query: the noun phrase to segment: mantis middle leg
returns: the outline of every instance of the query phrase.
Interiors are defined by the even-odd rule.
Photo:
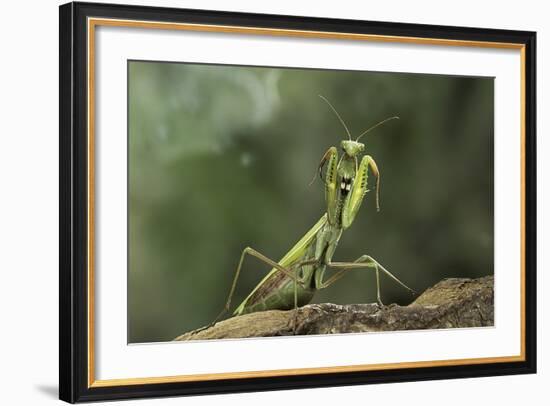
[[[376,274],[377,290],[377,300],[380,305],[384,305],[381,300],[379,271],[383,272],[400,285],[414,294],[417,293],[406,285],[394,275],[386,269],[377,261],[369,255],[363,255],[353,262],[332,262],[328,264],[328,266],[340,270],[329,278],[327,281],[321,283],[318,289],[324,289],[331,285],[343,276],[344,274],[353,269],[362,269],[373,268]]]

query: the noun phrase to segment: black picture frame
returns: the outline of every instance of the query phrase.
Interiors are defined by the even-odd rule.
[[[254,14],[122,5],[83,3],[76,2],[60,6],[60,33],[59,37],[60,61],[60,99],[59,112],[60,134],[60,207],[60,257],[59,280],[60,352],[59,398],[68,402],[76,402],[148,397],[242,392],[441,379],[536,373],[536,89],[536,36],[535,32],[412,24]],[[524,359],[516,362],[407,368],[386,370],[328,373],[199,381],[138,384],[94,387],[89,384],[88,280],[86,276],[88,263],[88,238],[87,139],[88,112],[87,101],[87,21],[88,17],[265,28],[396,36],[420,38],[519,44],[524,48],[524,130],[525,134],[524,201],[525,254],[524,303],[525,312],[524,325]]]

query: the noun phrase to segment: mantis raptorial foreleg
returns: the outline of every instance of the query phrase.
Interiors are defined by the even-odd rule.
[[[399,284],[414,294],[416,292],[407,286],[394,275],[386,269],[377,261],[369,255],[363,255],[353,262],[332,262],[326,265],[330,267],[340,270],[329,278],[327,281],[321,283],[318,289],[324,289],[331,285],[343,276],[344,274],[353,269],[361,269],[372,268],[376,271],[377,291],[377,299],[380,305],[382,304],[380,293],[380,288],[379,271],[383,272]]]
[[[246,247],[242,252],[233,280],[229,294],[225,305],[221,312],[211,324],[212,325],[216,323],[229,309],[231,304],[232,299],[237,283],[246,255],[252,256],[267,264],[281,272],[287,276],[295,282],[294,286],[295,294],[295,307],[297,307],[297,285],[298,283],[303,286],[303,282],[298,278],[297,270],[302,266],[315,263],[318,260],[305,260],[292,265],[290,268],[285,268],[277,262],[250,247]]]
[[[360,163],[351,189],[349,198],[346,201],[342,213],[342,223],[344,228],[348,228],[353,222],[357,214],[367,192],[368,169],[370,168],[377,179],[376,192],[376,202],[377,210],[379,210],[379,195],[380,173],[374,159],[369,155],[365,155],[362,159]]]
[[[336,220],[338,205],[337,195],[338,191],[336,183],[337,178],[338,153],[336,147],[331,147],[326,152],[321,160],[318,170],[319,171],[319,175],[325,184],[325,197],[328,205],[327,210],[327,214],[330,222],[334,223]],[[324,180],[322,174],[323,168],[326,163],[328,163]]]

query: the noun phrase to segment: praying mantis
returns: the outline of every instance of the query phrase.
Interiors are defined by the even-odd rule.
[[[365,145],[358,140],[370,131],[388,121],[399,118],[395,116],[386,119],[371,127],[359,135],[356,140],[352,140],[351,133],[338,112],[325,97],[319,96],[324,100],[335,114],[345,129],[348,138],[341,141],[341,156],[339,156],[337,148],[333,146],[328,149],[322,157],[318,166],[318,175],[324,184],[327,210],[316,223],[279,261],[275,261],[251,247],[247,247],[242,251],[226,303],[222,311],[211,325],[216,323],[230,308],[232,299],[245,257],[251,256],[272,267],[270,271],[233,312],[234,316],[255,312],[274,309],[285,310],[295,309],[309,303],[317,291],[327,288],[352,269],[374,269],[376,276],[378,305],[383,306],[380,293],[380,271],[411,292],[416,293],[369,255],[364,254],[352,262],[333,262],[332,259],[343,232],[351,226],[368,191],[367,187],[368,169],[376,176],[376,206],[379,211],[380,173],[374,158],[367,154],[361,156],[365,150]],[[325,272],[329,268],[337,271],[325,281]]]

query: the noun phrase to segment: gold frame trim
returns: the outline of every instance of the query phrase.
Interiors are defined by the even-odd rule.
[[[218,25],[175,23],[99,18],[89,18],[87,31],[88,55],[88,211],[88,272],[87,276],[88,290],[88,388],[108,387],[129,385],[152,384],[251,378],[305,375],[382,370],[389,370],[399,368],[414,368],[514,362],[521,362],[526,360],[525,336],[526,332],[525,319],[525,163],[525,139],[526,131],[525,112],[526,106],[525,79],[526,48],[524,44],[514,43],[474,41],[381,35],[283,29]],[[327,39],[353,40],[377,42],[420,44],[424,45],[490,48],[520,50],[521,111],[520,124],[521,149],[520,153],[521,175],[521,241],[520,300],[520,333],[521,345],[520,354],[516,356],[493,357],[375,364],[254,371],[133,378],[95,380],[95,318],[94,313],[95,301],[94,255],[95,227],[95,194],[95,148],[95,28],[98,26],[124,27],[242,34]]]

